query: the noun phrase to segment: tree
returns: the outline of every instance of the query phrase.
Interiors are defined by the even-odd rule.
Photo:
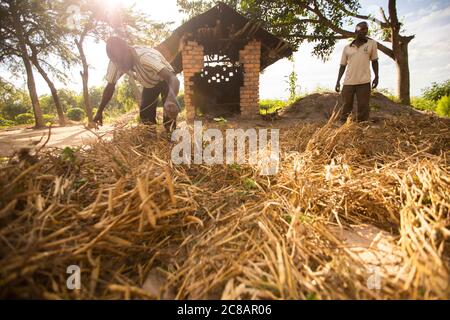
[[[378,49],[396,62],[398,78],[397,85],[397,92],[400,102],[410,104],[410,79],[408,55],[408,44],[415,36],[402,36],[402,24],[399,20],[396,7],[396,0],[389,0],[388,7],[388,15],[385,14],[385,10],[380,8],[381,20],[369,15],[362,15],[357,12],[361,7],[358,0],[281,0],[277,1],[267,0],[230,0],[226,2],[248,17],[262,22],[264,27],[274,34],[284,38],[296,48],[304,41],[316,43],[312,53],[323,60],[327,60],[339,39],[351,38],[355,36],[354,32],[343,28],[355,18],[372,22],[377,28],[376,34],[380,36],[378,43]],[[219,1],[213,0],[177,0],[181,11],[192,17],[208,9]],[[388,47],[381,42],[390,42],[392,48]]]
[[[31,101],[27,91],[16,87],[0,77],[0,116],[6,119],[10,120],[14,120],[17,115],[31,112]]]
[[[50,90],[58,116],[60,125],[64,126],[66,122],[63,109],[61,103],[55,84],[50,78],[49,73],[53,74],[59,81],[66,82],[67,78],[66,74],[54,65],[48,62],[57,60],[61,62],[64,69],[68,69],[76,63],[76,58],[72,53],[72,47],[68,39],[68,32],[63,24],[54,22],[59,20],[59,12],[55,7],[54,2],[49,3],[45,2],[40,2],[41,10],[34,13],[39,15],[39,26],[31,36],[27,37],[27,44],[31,52],[30,59],[35,67],[46,82]]]
[[[18,69],[16,56],[19,56],[23,63],[25,69],[27,80],[27,84],[35,119],[35,127],[38,128],[44,127],[44,120],[37,93],[35,80],[32,66],[32,62],[29,56],[26,39],[30,32],[36,25],[34,10],[39,6],[35,1],[4,0],[0,3],[1,19],[0,26],[2,43],[0,49],[0,61],[8,60],[15,63],[10,67]]]
[[[21,30],[13,25],[5,25],[2,29],[6,42],[4,46],[1,50],[5,53],[4,58],[9,57],[9,70],[16,71],[18,62],[15,56],[22,58],[22,54],[27,53],[29,61],[36,69],[46,82],[51,92],[59,119],[60,125],[65,125],[65,120],[63,111],[61,107],[56,86],[50,76],[50,73],[64,83],[67,75],[56,66],[58,65],[47,61],[58,61],[67,70],[75,61],[74,57],[66,40],[66,31],[56,22],[58,16],[55,10],[52,1],[23,1],[19,7],[22,15],[20,20],[22,29],[22,40],[25,46],[24,50],[20,49],[20,45],[15,46],[14,43],[18,40],[17,35]],[[5,17],[12,19],[13,17],[11,10],[5,10]],[[3,8],[8,8],[6,1]],[[30,95],[35,95],[31,91]],[[10,4],[14,1],[8,1]],[[27,66],[25,62],[25,70]]]
[[[179,7],[179,11],[187,15],[188,19],[205,12],[210,9],[219,2],[225,3],[231,7],[236,8],[240,7],[240,0],[221,0],[223,1],[217,0],[177,0],[177,6]]]
[[[399,21],[396,6],[396,0],[389,0],[388,7],[388,15],[385,14],[385,10],[380,7],[381,20],[369,15],[359,15],[358,11],[361,7],[358,0],[339,1],[335,0],[285,0],[281,1],[255,0],[243,0],[241,6],[243,10],[248,10],[252,17],[263,20],[267,28],[276,35],[286,38],[296,47],[305,40],[316,43],[313,53],[325,61],[333,50],[338,39],[351,38],[355,36],[354,32],[345,29],[343,25],[351,23],[353,18],[369,21],[377,26],[377,33],[382,36],[378,44],[378,49],[396,62],[398,78],[397,85],[397,94],[401,103],[410,104],[410,79],[408,55],[408,44],[415,36],[401,36],[402,25]],[[384,45],[382,41],[391,43],[391,48]]]

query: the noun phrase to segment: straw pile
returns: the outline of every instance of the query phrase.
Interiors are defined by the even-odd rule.
[[[448,299],[450,275],[450,175],[449,171],[450,131],[448,123],[436,118],[417,116],[387,120],[377,126],[358,125],[350,122],[340,127],[331,121],[325,125],[303,124],[281,130],[282,160],[280,174],[269,177],[259,176],[256,168],[249,166],[174,166],[170,161],[171,144],[140,126],[116,130],[112,141],[100,141],[83,150],[42,150],[36,155],[23,154],[8,161],[0,168],[0,298],[90,299],[150,299],[154,298],[199,299],[219,298],[230,299],[391,299],[395,298]],[[375,226],[382,231],[366,249],[359,250],[345,241],[342,235],[364,225]],[[77,264],[81,270],[81,290],[67,290],[67,268]]]

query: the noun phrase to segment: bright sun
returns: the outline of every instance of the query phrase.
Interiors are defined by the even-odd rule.
[[[135,0],[102,0],[102,3],[104,6],[105,11],[113,11],[121,7],[128,7],[134,4]]]

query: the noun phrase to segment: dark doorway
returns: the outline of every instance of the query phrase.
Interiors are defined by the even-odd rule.
[[[240,114],[240,88],[243,84],[243,70],[242,66],[236,63],[222,63],[212,66],[205,66],[203,70],[195,75],[192,79],[193,83],[193,102],[196,107],[197,115],[202,115],[208,118],[223,117],[229,117],[235,115]]]

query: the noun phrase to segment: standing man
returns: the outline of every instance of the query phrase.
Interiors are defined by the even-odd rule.
[[[375,77],[372,83],[372,89],[376,88],[379,80],[378,75],[378,65],[377,42],[371,39],[367,38],[368,30],[368,25],[365,21],[356,25],[356,38],[348,45],[344,48],[341,61],[337,83],[335,88],[336,92],[340,92],[340,82],[348,64],[342,92],[343,105],[342,106],[341,121],[345,122],[352,111],[355,93],[357,98],[357,106],[358,104],[356,119],[358,121],[367,121],[369,118],[369,103],[371,92],[371,83],[370,61],[372,61],[372,67],[375,74]]]
[[[142,97],[140,108],[140,117],[143,124],[156,124],[156,109],[158,101],[158,96],[162,96],[164,112],[163,122],[166,130],[170,132],[176,128],[176,121],[180,108],[177,102],[176,98],[178,94],[180,84],[171,65],[166,60],[160,52],[155,49],[140,46],[134,47],[129,46],[123,39],[116,37],[112,37],[107,41],[106,48],[107,54],[110,60],[107,72],[106,79],[108,83],[104,90],[102,100],[94,119],[95,124],[103,125],[102,112],[111,99],[114,93],[117,81],[126,73],[137,81],[143,86]]]

